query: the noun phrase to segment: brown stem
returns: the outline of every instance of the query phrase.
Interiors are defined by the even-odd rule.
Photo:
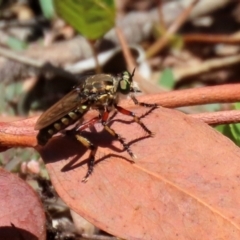
[[[200,42],[211,43],[215,44],[217,43],[234,44],[239,44],[240,42],[240,38],[239,34],[229,35],[222,35],[204,34],[186,34],[182,36],[185,43]]]
[[[115,29],[123,52],[126,63],[130,72],[136,67],[136,62],[132,55],[130,51],[127,43],[122,31],[119,27],[116,27]]]
[[[158,8],[159,22],[160,27],[166,31],[167,28],[164,20],[163,11],[163,1],[161,0],[157,0],[158,4]]]
[[[96,73],[98,74],[102,72],[102,70],[98,60],[98,58],[96,50],[95,45],[94,46],[95,41],[91,40],[88,39],[89,44],[91,47],[94,59],[95,59],[96,65]]]
[[[133,70],[136,66],[136,62],[131,53],[129,49],[128,45],[124,36],[120,28],[116,27],[116,33],[118,37],[120,44],[121,45],[125,60],[128,67],[129,72],[132,72]],[[138,72],[139,71],[135,71],[134,78],[135,81],[138,82],[141,87],[139,88],[144,92],[153,92],[153,88],[155,91],[155,92],[159,92],[160,91],[160,87],[157,86],[151,82],[147,82]]]
[[[206,104],[213,103],[227,103],[236,102],[240,101],[240,84],[229,84],[225,85],[206,87],[192,89],[180,90],[149,95],[141,96],[141,101],[156,103],[164,107],[173,108],[185,106],[189,106]],[[134,104],[129,102],[129,105]]]
[[[23,63],[27,65],[32,66],[39,68],[43,66],[44,62],[45,61],[37,60],[36,60],[32,58],[25,56],[24,57],[21,53],[8,49],[4,48],[0,46],[0,56],[4,56],[3,57],[22,63]]]
[[[173,34],[184,24],[192,10],[199,0],[194,0],[185,10],[173,23],[169,28],[163,37],[161,38],[151,46],[148,50],[146,54],[147,58],[149,58],[153,56],[166,46],[172,34]]]
[[[227,111],[223,111],[219,112],[205,113],[193,114],[189,115],[200,120],[210,125],[217,125],[235,123],[239,123],[240,121],[240,110],[231,110]]]
[[[177,82],[183,79],[183,78],[192,77],[195,75],[199,75],[208,72],[218,69],[224,68],[225,67],[229,67],[229,66],[238,64],[240,61],[240,54],[235,55],[219,58],[215,58],[208,60],[205,61],[200,64],[193,66],[192,66],[189,68],[175,68],[173,71],[175,82]]]

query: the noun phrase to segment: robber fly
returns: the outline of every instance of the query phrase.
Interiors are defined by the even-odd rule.
[[[134,103],[141,106],[155,109],[158,104],[149,104],[141,102],[138,102],[133,93],[140,90],[138,90],[133,87],[133,82],[134,70],[131,75],[127,70],[116,76],[105,74],[99,74],[88,77],[83,83],[76,87],[64,97],[42,114],[35,125],[35,130],[40,130],[37,136],[38,144],[45,145],[53,135],[82,119],[85,114],[91,109],[95,109],[99,112],[99,116],[95,117],[89,121],[78,125],[75,128],[76,132],[75,136],[77,140],[81,142],[86,148],[90,149],[90,154],[88,164],[88,170],[82,181],[86,182],[88,178],[93,172],[96,150],[97,152],[97,147],[86,138],[80,135],[80,132],[98,121],[100,121],[106,131],[108,132],[120,142],[124,148],[133,159],[135,156],[129,146],[122,137],[113,130],[108,124],[109,113],[114,109],[123,114],[133,117],[134,121],[140,125],[145,132],[151,136],[154,134],[149,130],[135,113],[125,109],[117,105],[119,100],[119,95],[122,94],[126,95],[129,94]]]

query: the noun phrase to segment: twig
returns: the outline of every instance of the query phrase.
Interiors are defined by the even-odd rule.
[[[176,82],[177,82],[184,78],[189,77],[200,74],[204,73],[209,72],[212,70],[218,69],[236,64],[240,62],[240,53],[239,55],[231,56],[223,58],[219,58],[208,60],[207,60],[204,62],[195,66],[192,66],[188,68],[184,67],[185,68],[177,68],[173,70],[174,78]]]
[[[120,44],[122,48],[123,53],[128,67],[128,69],[130,72],[136,67],[136,63],[128,47],[128,45],[124,36],[120,28],[116,27],[116,31]],[[153,92],[153,89],[155,92],[159,92],[161,91],[160,87],[157,86],[151,82],[147,81],[136,71],[135,70],[134,80],[138,82],[140,86],[140,89],[144,92]]]
[[[212,43],[214,44],[219,43],[232,44],[230,45],[235,44],[239,45],[240,41],[240,34],[238,33],[239,34],[229,35],[223,35],[199,34],[186,34],[182,36],[185,43],[199,42],[204,43]]]
[[[43,66],[44,62],[45,61],[37,60],[33,59],[33,58],[26,57],[21,55],[21,52],[17,52],[0,47],[0,55],[12,60],[32,66],[39,68]]]
[[[157,53],[163,48],[165,47],[169,40],[172,34],[174,34],[183,24],[187,19],[192,10],[199,0],[194,0],[189,6],[189,7],[185,9],[185,10],[171,25],[163,37],[161,38],[151,46],[148,50],[146,54],[147,58],[149,58],[156,54]]]
[[[163,28],[165,32],[167,28],[164,20],[163,11],[163,2],[162,0],[158,0],[158,7],[157,7],[159,15],[159,24],[162,30]]]
[[[180,90],[149,95],[141,96],[141,101],[156,103],[164,107],[173,108],[187,106],[199,105],[213,103],[229,103],[236,102],[240,101],[240,84],[230,84],[226,85],[216,86],[197,88],[193,89]],[[135,105],[131,102],[128,102],[128,105]]]
[[[189,115],[200,120],[210,125],[217,125],[235,123],[239,123],[240,121],[240,110],[231,110],[227,111],[223,111],[208,113],[191,114]]]
[[[132,71],[136,66],[136,62],[131,53],[128,47],[128,45],[122,32],[120,28],[118,27],[114,28],[116,29],[116,33],[118,37],[123,53],[129,70]]]
[[[96,51],[96,50],[94,43],[96,42],[88,39],[87,40],[92,50],[93,56],[95,60],[96,67],[95,67],[97,75],[98,74],[102,73],[102,70],[98,60],[98,55]]]

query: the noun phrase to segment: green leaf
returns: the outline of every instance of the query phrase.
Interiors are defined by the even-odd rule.
[[[95,40],[101,37],[109,30],[114,26],[115,20],[115,9],[114,0],[58,0],[54,0],[54,2],[57,14],[59,15],[67,22],[76,30],[87,38],[91,40]]]
[[[54,10],[53,1],[51,0],[39,0],[39,3],[42,10],[43,14],[45,18],[49,19],[53,18],[54,14],[55,14]]]
[[[16,50],[22,50],[27,48],[27,46],[26,42],[25,42],[13,37],[9,37],[7,41],[7,44],[11,49]]]
[[[234,141],[239,147],[240,143],[240,124],[230,124],[230,128],[233,136],[234,137]]]
[[[236,145],[240,146],[240,124],[238,123],[236,124],[220,125],[216,127],[217,130],[232,140]],[[240,103],[238,102],[233,104],[235,109],[240,109]]]
[[[175,83],[174,78],[174,76],[172,70],[170,68],[166,68],[162,73],[159,80],[159,85],[163,86],[164,87],[169,89],[173,89]]]
[[[237,145],[240,146],[240,124],[230,124],[226,125],[220,125],[216,127],[217,130],[230,139]]]
[[[237,111],[238,110],[240,109],[240,103],[238,102],[236,103],[234,103],[234,107]]]

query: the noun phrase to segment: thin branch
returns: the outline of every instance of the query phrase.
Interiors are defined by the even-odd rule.
[[[217,58],[205,61],[200,64],[186,68],[187,67],[181,68],[175,68],[173,71],[174,77],[176,82],[177,82],[184,78],[193,76],[195,75],[204,73],[209,72],[213,70],[218,69],[236,64],[240,62],[240,54],[236,55],[222,58]]]
[[[174,91],[155,94],[149,95],[141,96],[141,101],[156,103],[164,107],[173,108],[187,106],[200,105],[212,103],[229,103],[236,102],[240,101],[240,84],[227,84],[229,85],[224,85],[198,88],[181,90]],[[128,105],[134,105],[134,103],[128,102]]]
[[[95,68],[97,74],[98,74],[102,73],[102,69],[99,63],[98,56],[96,49],[94,43],[95,45],[95,41],[94,41],[87,39],[88,42],[92,50],[93,55],[95,62],[96,67]]]
[[[158,9],[159,20],[159,24],[162,29],[164,29],[165,32],[167,28],[164,20],[163,11],[163,2],[162,0],[158,0],[158,5],[157,9]]]
[[[240,110],[231,110],[227,111],[223,111],[207,113],[191,114],[189,115],[200,120],[210,125],[219,125],[224,124],[239,123],[240,121]]]
[[[204,42],[209,44],[210,43],[216,44],[217,43],[232,44],[230,45],[235,44],[239,45],[240,41],[240,33],[238,32],[237,34],[229,35],[224,35],[218,34],[220,35],[208,34],[186,34],[182,36],[185,43],[189,43],[198,42],[204,43]]]
[[[168,29],[164,36],[161,38],[151,46],[148,50],[146,54],[147,58],[149,58],[153,56],[166,46],[171,36],[172,35],[177,32],[177,31],[186,21],[188,17],[192,10],[199,1],[200,0],[194,0],[185,10],[171,25]]]
[[[117,35],[122,49],[125,59],[126,62],[129,70],[132,71],[136,66],[136,62],[131,53],[129,49],[128,45],[124,36],[121,29],[118,27],[114,28],[116,29],[116,33]]]
[[[116,33],[118,37],[127,65],[130,72],[136,67],[136,63],[129,49],[128,45],[124,36],[123,33],[120,28],[116,27]],[[147,81],[136,71],[135,70],[135,75],[134,80],[138,82],[140,86],[140,89],[144,92],[153,92],[153,90],[156,92],[160,92],[161,90],[162,89],[158,86],[157,86],[151,82]]]
[[[24,64],[32,66],[39,68],[43,66],[44,62],[44,61],[39,60],[35,60],[35,59],[24,56],[21,55],[21,52],[16,52],[12,50],[7,49],[2,47],[0,47],[0,56],[3,56],[7,58]]]

